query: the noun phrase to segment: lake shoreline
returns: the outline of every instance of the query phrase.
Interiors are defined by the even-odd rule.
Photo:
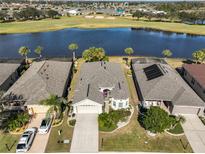
[[[39,21],[26,21],[22,22],[4,23],[0,23],[0,31],[0,35],[17,34],[37,33],[44,32],[48,32],[62,30],[72,28],[86,29],[115,28],[125,28],[142,29],[146,29],[159,31],[172,33],[183,34],[194,36],[205,36],[205,26],[203,25],[190,25],[182,23],[165,22],[147,21],[141,20],[127,19],[129,18],[115,17],[117,18],[112,20],[104,19],[86,19],[82,17],[63,17],[60,19],[46,19]],[[39,24],[39,26],[35,28],[36,24]],[[27,25],[28,26],[32,26],[32,27],[28,29]],[[21,26],[25,26],[25,28],[23,27],[18,27]],[[47,27],[46,24],[50,24]],[[1,28],[2,26],[4,29]],[[70,21],[71,23],[68,22]]]

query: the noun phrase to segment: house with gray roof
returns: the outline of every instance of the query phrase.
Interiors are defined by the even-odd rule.
[[[165,61],[157,59],[144,58],[132,59],[132,67],[135,84],[141,103],[144,107],[148,108],[151,106],[161,106],[172,114],[192,114],[203,115],[205,106],[203,101],[189,86],[178,73],[178,72],[169,66]]]
[[[129,94],[127,82],[124,74],[123,73],[122,69],[120,64],[108,62],[89,62],[83,64],[80,71],[80,76],[79,76],[75,90],[73,102],[72,107],[73,105],[73,113],[97,113],[99,114],[105,111],[107,112],[108,111],[110,107],[115,110],[129,107]]]
[[[3,91],[4,92],[9,89],[9,88],[18,78],[18,73],[17,71],[20,65],[19,63],[0,63],[0,91]]]
[[[22,96],[26,103],[23,105],[33,109],[35,113],[47,112],[47,107],[40,105],[39,104],[40,101],[47,98],[51,95],[56,95],[60,97],[62,97],[66,95],[67,91],[67,87],[69,83],[69,79],[71,75],[71,71],[72,63],[68,62],[54,61],[49,60],[47,61],[33,62],[29,68],[15,83],[4,95],[4,97],[11,94],[18,96]]]

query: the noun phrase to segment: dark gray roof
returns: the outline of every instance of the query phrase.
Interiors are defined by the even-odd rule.
[[[21,64],[9,63],[0,63],[0,85],[4,83],[9,77],[11,74],[15,72],[20,65]]]
[[[104,99],[103,95],[99,90],[100,87],[114,87],[112,88],[110,96],[114,98],[115,99],[125,99],[129,98],[129,95],[127,83],[125,76],[123,72],[120,64],[108,62],[92,62],[88,63],[84,63],[81,68],[80,75],[75,89],[75,93],[73,103],[76,103],[81,101],[85,99],[89,99],[96,102],[101,104],[104,103]]]
[[[172,101],[174,105],[189,106],[204,106],[204,103],[199,97],[189,86],[181,77],[176,71],[167,64],[165,63],[157,62],[153,63],[152,60],[148,61],[145,63],[140,63],[136,61],[138,60],[133,60],[132,63],[133,70],[137,79],[143,99],[144,100],[157,100]],[[146,75],[143,69],[154,64],[158,64],[157,65],[163,73],[163,75],[154,79],[150,80],[148,80]]]
[[[38,104],[40,100],[47,98],[50,94],[61,96],[63,95],[65,86],[71,67],[72,63],[70,62],[50,61],[43,61],[39,62],[33,62],[29,69],[18,79],[15,83],[4,95],[5,96],[11,93],[12,93],[18,96],[21,95],[26,99],[26,104]]]

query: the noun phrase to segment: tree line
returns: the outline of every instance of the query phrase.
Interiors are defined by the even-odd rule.
[[[105,51],[103,48],[91,47],[83,51],[82,56],[82,57],[86,62],[101,61],[109,61],[108,56],[106,56]],[[205,48],[193,52],[192,55],[193,59],[195,59],[197,63],[203,63],[205,60]],[[28,58],[28,54],[32,51],[26,46],[21,46],[18,51],[21,56],[25,57],[25,61],[27,64]],[[76,43],[71,43],[68,46],[68,50],[73,54],[72,58],[74,62],[76,60],[75,53],[79,48],[78,44]],[[34,51],[37,56],[38,54],[38,58],[41,59],[42,57],[43,47],[41,46],[37,46]],[[167,49],[166,49],[162,51],[162,55],[166,58],[171,57],[173,54],[171,50]],[[135,52],[133,48],[129,47],[124,49],[124,53],[128,55],[129,56],[133,54]]]
[[[17,21],[34,20],[39,20],[47,18],[50,18],[57,19],[61,16],[57,11],[53,10],[49,9],[51,10],[39,10],[35,8],[31,7],[28,7],[23,9],[18,12],[14,12],[12,18],[8,15],[6,11],[0,11],[0,20],[3,22],[7,22],[17,20]]]

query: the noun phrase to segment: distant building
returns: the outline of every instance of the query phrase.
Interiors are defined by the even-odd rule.
[[[205,103],[205,64],[184,64],[182,68],[183,68],[183,76],[184,78],[188,83],[195,91],[203,100]]]
[[[85,63],[82,65],[80,75],[75,90],[73,102],[72,106],[73,108],[73,113],[97,113],[99,114],[103,112],[108,112],[110,107],[111,108],[115,110],[119,109],[128,108],[129,106],[129,93],[126,79],[124,74],[121,68],[120,64],[107,62],[91,62],[89,63]]]
[[[68,10],[69,15],[76,16],[76,15],[80,15],[80,11],[76,10]]]
[[[148,108],[151,106],[159,106],[161,107],[170,113],[174,115],[183,114],[192,114],[203,115],[205,106],[203,101],[190,87],[175,70],[168,65],[165,61],[159,59],[141,58],[133,59],[132,62],[133,75],[136,87],[141,104],[146,108]]]
[[[17,71],[20,65],[21,64],[9,63],[0,63],[0,91],[4,91],[3,92],[7,91],[12,84],[17,80],[19,76],[18,77],[18,73]]]
[[[20,95],[25,101],[24,107],[25,106],[30,109],[31,109],[36,113],[45,113],[48,109],[50,107],[44,106],[39,104],[40,101],[46,99],[51,95],[56,95],[60,97],[61,97],[65,96],[67,92],[68,86],[71,76],[72,69],[71,68],[72,64],[71,62],[49,61],[41,61],[39,62],[33,62],[29,69],[21,76],[9,90],[5,93],[3,97],[7,97],[6,96],[11,94],[16,95],[17,99]],[[11,105],[6,107],[12,109],[12,104],[9,104]],[[15,104],[13,107],[16,108]]]

